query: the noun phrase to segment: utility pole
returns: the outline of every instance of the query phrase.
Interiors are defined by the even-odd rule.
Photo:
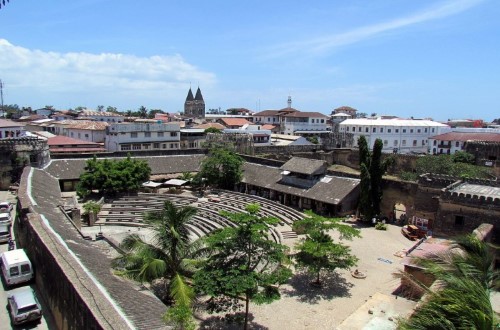
[[[3,83],[1,79],[0,81],[0,92],[1,108],[1,112],[4,117],[5,117],[4,108],[3,91]]]

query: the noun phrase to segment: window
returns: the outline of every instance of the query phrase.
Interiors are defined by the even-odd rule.
[[[455,216],[455,227],[463,227],[464,225],[464,216]]]
[[[157,137],[164,137],[164,132],[158,132],[157,135]]]
[[[373,127],[372,130],[373,133],[376,133],[376,127]]]
[[[19,274],[19,269],[16,265],[15,267],[11,267],[9,270],[10,276],[18,276]]]
[[[387,146],[388,144],[388,140],[384,140],[384,146]]]
[[[85,138],[89,138],[89,134],[85,134]]]
[[[150,146],[150,144],[143,144],[143,149],[148,150]]]
[[[438,145],[437,144],[437,140],[434,140],[433,143],[434,146]]]
[[[131,138],[137,138],[138,136],[137,132],[131,132],[130,134]]]
[[[21,264],[21,275],[25,275],[30,273],[31,272],[30,265],[28,264]]]
[[[395,129],[395,133],[399,133],[399,129]]]
[[[428,128],[425,128],[424,131],[426,134],[428,132]]]
[[[456,147],[459,147],[459,141],[456,141]]]
[[[398,146],[398,140],[394,140],[394,146]]]
[[[417,133],[421,133],[421,129],[417,129]]]
[[[170,136],[172,137],[176,137],[177,136],[177,132],[170,132]]]
[[[78,133],[78,138],[81,138],[81,133]]]
[[[402,146],[406,146],[406,140],[402,140]]]
[[[410,129],[410,133],[414,133],[414,130],[412,129]]]
[[[346,131],[349,132],[349,127],[346,127]]]
[[[435,128],[432,128],[431,132],[432,131],[433,134],[435,132]]]
[[[369,132],[369,128],[367,127],[365,127],[365,132],[368,133]]]
[[[72,132],[70,134],[72,138],[74,135],[74,133]]]
[[[384,132],[384,128],[382,126],[380,129],[380,133],[383,133]]]
[[[153,148],[158,149],[160,148],[160,143],[154,143],[153,146]]]
[[[402,129],[402,132],[405,133],[406,133],[406,129]]]
[[[151,132],[145,132],[144,135],[145,133],[145,137],[151,137]]]
[[[128,145],[121,145],[121,150],[131,150],[131,146],[127,144]]]
[[[323,119],[321,119],[321,123],[324,123],[326,121]]]
[[[362,127],[360,127],[362,126],[358,127],[358,132],[361,132],[362,131]]]
[[[425,144],[425,140],[422,140],[422,146],[426,145]]]
[[[392,129],[388,129],[388,133],[391,133],[392,131]]]
[[[355,132],[355,127],[353,125],[352,129],[352,132]]]
[[[133,144],[132,147],[133,150],[141,150],[141,144]]]
[[[166,144],[162,144],[162,148],[165,149],[167,148],[167,145]]]
[[[171,150],[172,149],[174,148],[174,144],[172,142],[170,145]]]
[[[413,146],[416,147],[417,145],[417,140],[413,140]]]

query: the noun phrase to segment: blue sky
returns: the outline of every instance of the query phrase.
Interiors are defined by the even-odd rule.
[[[493,119],[500,116],[500,0],[440,0],[398,1],[394,0],[308,1],[208,1],[56,0],[34,1],[11,0],[0,12],[0,78],[4,83],[4,103],[37,108],[50,105],[63,109],[85,106],[92,109],[100,105],[117,107],[120,111],[135,110],[140,106],[172,112],[181,110],[190,85],[195,89],[200,86],[208,108],[244,107],[254,110],[285,108],[288,95],[292,95],[293,107],[303,111],[316,111],[327,114],[337,107],[347,104],[361,112],[432,118],[439,120],[469,118]]]

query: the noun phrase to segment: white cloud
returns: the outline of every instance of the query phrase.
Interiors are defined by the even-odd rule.
[[[184,98],[190,81],[197,82],[202,86],[209,87],[216,83],[215,74],[203,71],[191,64],[186,62],[180,55],[164,56],[139,57],[131,55],[107,53],[99,54],[83,53],[69,53],[47,52],[39,50],[33,50],[14,45],[4,39],[0,39],[0,70],[2,77],[13,93],[17,90],[27,92],[31,91],[35,94],[51,94],[57,97],[61,97],[61,93],[67,93],[73,95],[83,94],[90,95],[102,95],[105,91],[108,95],[106,100],[94,100],[100,104],[113,104],[120,97],[133,95],[141,104],[141,97],[155,98],[157,102],[162,98],[171,97],[172,93],[182,93]],[[82,103],[82,100],[65,100],[68,102]]]
[[[343,46],[356,43],[369,38],[374,37],[382,33],[395,30],[409,26],[426,22],[427,21],[439,19],[458,14],[476,6],[485,0],[451,0],[446,2],[436,5],[421,12],[408,16],[394,19],[389,21],[354,29],[343,33],[318,37],[311,39],[287,43],[279,45],[271,52],[270,56],[275,57],[296,52],[303,52],[316,54],[321,53]]]

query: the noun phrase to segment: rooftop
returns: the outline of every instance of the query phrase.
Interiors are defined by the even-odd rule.
[[[442,141],[479,141],[496,142],[500,142],[500,133],[493,133],[487,132],[483,133],[471,132],[472,133],[464,132],[449,132],[431,137],[429,138]]]
[[[500,199],[500,187],[496,187],[484,185],[475,184],[467,183],[467,182],[459,185],[450,190],[450,192],[458,193],[458,194],[462,193],[465,195],[469,194],[472,196],[476,195],[479,196],[484,196],[485,198],[492,197],[493,199],[498,198]]]
[[[368,126],[372,125],[383,126],[412,127],[410,126],[419,127],[448,127],[448,125],[433,121],[429,120],[411,119],[405,119],[395,118],[391,119],[371,118],[358,118],[354,119],[347,119],[339,124],[343,126],[350,125],[364,125]]]
[[[220,118],[221,121],[227,126],[239,126],[250,125],[253,124],[249,121],[243,118]]]
[[[283,165],[279,168],[286,171],[310,175],[325,174],[327,166],[327,162],[322,160],[317,160],[306,158],[297,157],[293,157]]]

